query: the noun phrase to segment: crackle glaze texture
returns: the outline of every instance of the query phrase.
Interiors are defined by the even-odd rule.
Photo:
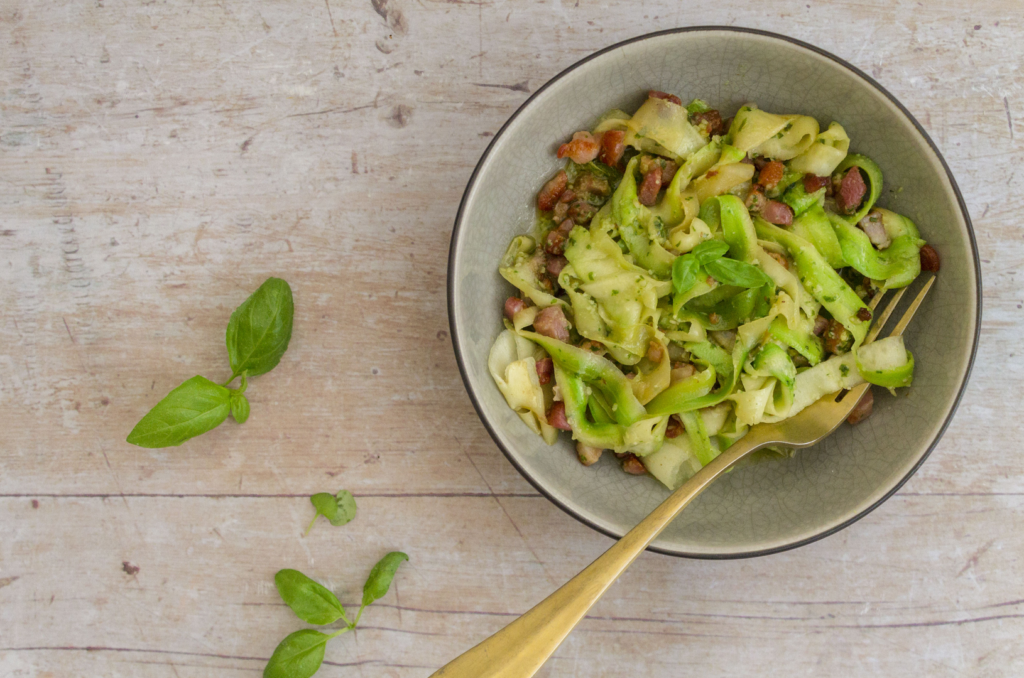
[[[969,227],[942,164],[912,121],[873,84],[838,62],[802,46],[770,36],[724,30],[667,33],[618,46],[568,70],[535,95],[495,139],[469,184],[453,239],[450,300],[458,357],[479,411],[500,446],[524,475],[570,513],[608,533],[620,536],[656,506],[668,493],[654,478],[627,476],[610,454],[590,469],[579,465],[567,434],[549,448],[511,412],[486,371],[487,352],[501,325],[502,302],[513,290],[497,274],[497,264],[510,238],[531,228],[537,189],[561,165],[553,151],[576,130],[588,128],[608,108],[636,109],[651,88],[676,93],[685,101],[700,96],[730,116],[742,103],[753,102],[768,112],[812,114],[824,128],[833,119],[843,124],[852,140],[851,150],[871,156],[883,168],[885,184],[879,205],[910,216],[943,258],[938,281],[905,337],[916,359],[915,384],[895,398],[876,387],[875,415],[857,427],[844,426],[824,443],[789,458],[737,469],[711,487],[665,531],[653,546],[666,552],[699,556],[746,555],[785,548],[834,530],[874,507],[911,474],[943,430],[968,374],[976,337],[978,275]]]

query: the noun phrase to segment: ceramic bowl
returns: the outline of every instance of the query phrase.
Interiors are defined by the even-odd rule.
[[[895,398],[877,387],[874,415],[856,427],[845,425],[822,443],[785,459],[738,468],[712,485],[665,530],[651,548],[680,556],[718,558],[762,555],[805,544],[848,526],[890,497],[921,465],[949,423],[966,384],[979,338],[981,295],[978,254],[968,213],[953,177],[935,145],[914,117],[889,93],[865,73],[821,49],[780,35],[735,28],[695,27],[650,34],[609,47],[569,67],[533,94],[496,134],[469,180],[455,223],[449,258],[448,303],[454,349],[467,390],[487,429],[508,459],[538,490],[580,521],[612,537],[622,536],[667,496],[667,490],[650,476],[627,476],[610,453],[590,468],[578,463],[568,434],[549,447],[511,412],[486,370],[488,350],[502,327],[502,303],[514,290],[497,274],[498,261],[512,237],[531,229],[538,189],[561,165],[554,150],[575,131],[588,128],[609,108],[636,110],[651,88],[707,100],[727,117],[748,101],[770,112],[812,114],[824,128],[832,119],[841,122],[852,140],[851,150],[871,156],[884,171],[885,186],[879,204],[911,217],[943,258],[936,284],[905,336],[917,362],[914,385]]]

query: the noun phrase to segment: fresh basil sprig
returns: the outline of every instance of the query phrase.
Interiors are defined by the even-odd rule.
[[[728,244],[720,240],[710,239],[701,242],[688,253],[678,257],[673,261],[672,274],[673,288],[676,294],[681,294],[691,289],[696,283],[701,267],[721,258],[728,252],[729,248]]]
[[[277,278],[268,278],[232,315],[225,335],[232,374],[221,386],[201,376],[191,378],[173,390],[142,418],[127,437],[127,442],[146,448],[157,448],[175,446],[219,426],[230,414],[239,423],[245,423],[250,413],[249,401],[244,395],[248,385],[247,378],[265,373],[278,364],[291,338],[294,310],[292,294],[287,282]],[[227,388],[238,377],[242,377],[238,389]]]
[[[315,509],[316,513],[305,534],[309,533],[319,516],[323,515],[335,526],[345,525],[355,517],[357,508],[353,495],[347,490],[342,489],[335,496],[328,493],[318,493],[311,496],[310,500]]]
[[[729,245],[722,240],[710,239],[703,241],[694,247],[689,254],[692,254],[700,265],[705,265],[710,262],[724,256],[729,250]]]
[[[275,583],[282,598],[300,619],[316,625],[331,624],[339,619],[346,625],[333,633],[327,634],[311,629],[305,629],[290,634],[277,646],[263,672],[264,678],[309,678],[317,672],[323,662],[327,641],[355,628],[365,608],[386,594],[401,563],[409,560],[403,552],[390,552],[373,567],[364,586],[362,603],[354,619],[350,623],[338,598],[326,588],[297,571],[288,569],[279,571],[275,577]]]

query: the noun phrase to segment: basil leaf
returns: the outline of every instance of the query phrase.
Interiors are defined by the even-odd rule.
[[[127,442],[146,448],[159,448],[179,445],[191,438],[217,427],[227,418],[230,408],[230,393],[228,389],[200,376],[195,376],[174,389],[140,420],[127,437]]]
[[[362,602],[363,607],[370,604],[384,596],[387,592],[398,568],[402,562],[409,560],[408,556],[401,552],[391,552],[386,555],[374,566],[364,586]]]
[[[672,280],[675,293],[680,294],[691,289],[697,281],[697,276],[700,266],[696,259],[691,254],[687,254],[678,257],[674,260],[672,268]]]
[[[304,629],[288,635],[277,647],[268,662],[263,673],[263,678],[311,678],[318,670],[323,662],[325,651],[325,645],[330,636],[311,629]]]
[[[352,494],[347,490],[342,490],[333,498],[335,501],[335,510],[333,515],[325,514],[332,525],[337,526],[345,525],[355,517],[356,513],[356,503]]]
[[[330,520],[337,512],[337,501],[335,497],[328,493],[317,493],[310,497],[311,502],[317,512],[317,516],[322,515],[326,517]]]
[[[249,402],[245,396],[241,394],[232,394],[230,401],[230,406],[231,414],[237,423],[245,423],[249,416],[250,410]]]
[[[348,490],[341,490],[335,497],[327,493],[318,493],[311,496],[310,500],[317,512],[307,530],[307,535],[321,514],[325,517],[335,526],[345,525],[356,516],[356,503],[354,498]]]
[[[232,373],[236,376],[245,373],[250,377],[265,373],[276,367],[287,348],[291,337],[294,312],[292,292],[287,282],[277,278],[268,278],[255,292],[232,313],[226,332],[226,341]]]
[[[719,240],[712,239],[703,241],[694,247],[691,253],[700,265],[704,265],[716,259],[723,257],[729,251],[729,246],[726,242]]]
[[[301,620],[318,625],[330,624],[344,616],[344,609],[335,595],[330,591],[297,570],[283,568],[275,576],[275,584],[282,599]]]
[[[728,258],[720,258],[706,264],[705,271],[721,283],[746,288],[753,288],[772,283],[772,279],[759,268],[751,264]]]

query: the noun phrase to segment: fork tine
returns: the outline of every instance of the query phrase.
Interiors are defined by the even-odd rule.
[[[902,288],[894,295],[880,315],[876,318],[876,322],[867,335],[863,343],[869,343],[874,340],[883,328],[891,315],[897,307],[907,288]],[[880,300],[883,294],[879,293],[875,298]],[[874,298],[871,303],[874,303]]]
[[[874,313],[874,312],[887,292],[889,290],[880,290],[878,294],[874,295],[871,300],[868,304],[869,309]]]
[[[932,275],[912,302],[893,331],[890,336],[900,336],[909,324],[935,281],[936,276]],[[864,344],[871,342],[885,325],[907,288],[902,288],[892,299],[879,317],[877,323],[865,338]],[[870,383],[863,383],[844,393],[840,392],[843,396],[838,402],[842,405],[848,405],[852,409],[871,385]],[[834,395],[824,398],[834,400]]]
[[[870,382],[864,382],[847,391],[839,391],[826,395],[793,417],[774,424],[761,423],[751,428],[752,431],[760,429],[762,438],[794,447],[806,447],[817,442],[840,426],[863,396],[871,387]],[[934,274],[924,285],[898,323],[891,336],[900,336],[909,324],[936,280]],[[877,336],[897,306],[906,288],[903,288],[894,295],[877,319],[877,325],[872,328],[864,343],[869,342]],[[873,311],[879,305],[883,294],[877,294],[870,304]]]
[[[890,336],[901,336],[904,331],[911,321],[914,315],[922,303],[926,295],[934,284],[936,277],[932,275],[902,317]]]

